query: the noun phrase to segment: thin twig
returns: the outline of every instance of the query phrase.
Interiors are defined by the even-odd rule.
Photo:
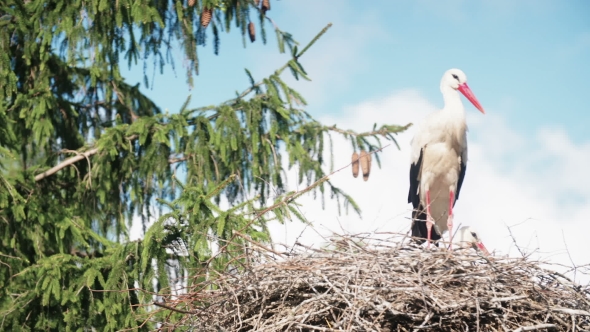
[[[196,311],[188,311],[175,308],[167,305],[163,303],[154,301],[153,304],[159,307],[160,307],[177,312],[185,314],[194,314],[198,312]]]
[[[554,328],[556,327],[555,324],[538,324],[540,325],[529,326],[525,326],[518,328],[512,331],[515,332],[531,331],[543,329]]]

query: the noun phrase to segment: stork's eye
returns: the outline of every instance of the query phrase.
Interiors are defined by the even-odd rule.
[[[452,74],[452,77],[457,80],[459,81],[459,79],[457,75],[456,74]]]
[[[471,234],[476,240],[478,238],[477,234],[475,232],[471,232]]]

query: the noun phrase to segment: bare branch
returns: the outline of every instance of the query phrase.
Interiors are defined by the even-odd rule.
[[[550,328],[554,328],[556,327],[555,324],[538,324],[540,325],[528,326],[524,326],[517,329],[513,330],[513,332],[532,331],[537,330]]]
[[[78,161],[89,157],[97,153],[99,148],[94,148],[85,152],[73,157],[69,158],[55,166],[46,171],[35,176],[35,181],[39,181],[45,178],[54,174],[60,170]]]
[[[177,312],[185,314],[192,314],[197,313],[192,311],[187,311],[175,308],[167,305],[163,303],[154,301],[153,304],[159,307],[160,307]]]

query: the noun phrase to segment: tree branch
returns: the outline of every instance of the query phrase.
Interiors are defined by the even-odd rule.
[[[35,181],[39,181],[54,174],[60,170],[78,161],[89,157],[97,153],[99,148],[94,148],[85,152],[73,157],[69,158],[48,170],[35,176]],[[385,129],[361,133],[357,133],[351,130],[346,130],[340,129],[335,126],[326,127],[326,129],[337,132],[341,134],[345,134],[362,137],[363,136],[386,135],[390,132]],[[185,161],[190,158],[190,155],[186,155],[184,156],[175,158],[171,158],[167,161],[171,164],[180,162]],[[400,126],[400,131],[404,131],[412,125],[411,123],[404,126]],[[137,134],[132,136],[128,137],[129,140],[133,140],[137,138]]]
[[[357,133],[354,131],[341,129],[336,127],[336,125],[332,125],[334,126],[326,126],[325,128],[328,130],[336,132],[342,134],[349,135],[357,137],[371,136],[380,135],[385,136],[388,134],[393,133],[385,128],[382,128],[378,130],[370,131],[369,132]],[[397,126],[398,132],[401,132],[407,130],[411,125],[412,127],[412,123],[408,123],[407,125],[403,126]]]
[[[35,181],[39,181],[45,178],[54,174],[60,170],[78,161],[86,158],[97,153],[99,148],[94,148],[85,152],[73,157],[69,158],[48,170],[35,176]]]
[[[333,25],[330,23],[320,31],[298,54],[294,56],[295,61],[300,58],[320,37],[326,33],[328,29]],[[265,84],[265,81],[260,81],[245,90],[236,98],[230,100],[226,103],[233,103],[243,98],[257,88]],[[289,62],[294,59],[290,59],[289,61],[277,70],[276,69],[275,73],[278,77],[283,71],[289,67]]]
[[[35,176],[35,181],[39,181],[56,173],[62,169],[76,162],[89,157],[97,153],[99,148],[93,148],[83,153],[80,153],[73,157],[67,159],[57,165],[46,171]],[[181,157],[171,158],[168,161],[169,164],[172,164],[185,161],[191,157],[191,155],[186,155]],[[127,138],[129,140],[134,140],[138,138],[138,135],[133,135]]]

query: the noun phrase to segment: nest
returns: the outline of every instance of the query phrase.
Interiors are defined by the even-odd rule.
[[[298,250],[285,259],[260,261],[238,274],[229,273],[199,285],[190,292],[174,300],[169,300],[169,309],[188,313],[178,325],[188,326],[197,331],[500,331],[590,331],[590,288],[577,285],[564,275],[542,267],[543,263],[526,258],[486,257],[472,249],[449,250],[439,249],[428,250],[397,237],[386,240],[379,240],[356,237],[341,237],[330,246],[319,250],[297,246]],[[256,243],[255,250],[265,255],[271,251]]]

